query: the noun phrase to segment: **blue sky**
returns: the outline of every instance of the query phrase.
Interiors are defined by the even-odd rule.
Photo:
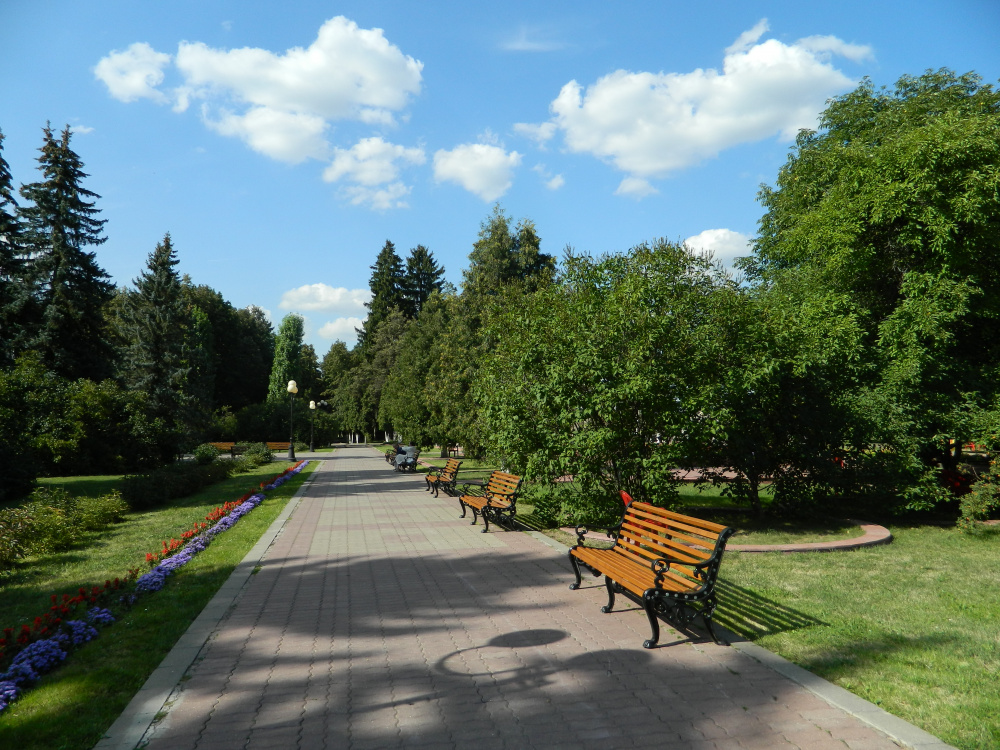
[[[899,76],[942,67],[975,72],[996,85],[1000,75],[1000,0],[911,0],[907,2],[514,2],[298,2],[0,0],[0,128],[6,136],[4,152],[17,184],[34,181],[42,126],[70,127],[106,224],[107,242],[97,249],[98,260],[119,285],[130,284],[165,231],[171,233],[183,273],[218,290],[236,306],[259,305],[277,322],[291,310],[305,315],[308,340],[322,356],[337,337],[353,345],[353,328],[363,316],[371,264],[388,238],[403,258],[418,243],[428,247],[457,286],[480,225],[498,200],[510,217],[534,220],[545,252],[613,252],[662,236],[713,249],[722,260],[741,253],[761,214],[755,195],[761,182],[772,183],[798,128],[812,126],[828,97],[845,93],[866,75],[877,85],[892,85]]]

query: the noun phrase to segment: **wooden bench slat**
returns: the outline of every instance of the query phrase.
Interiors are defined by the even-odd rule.
[[[584,534],[578,529],[578,543],[568,553],[577,580],[570,588],[575,589],[581,585],[581,564],[604,577],[609,599],[602,611],[612,612],[616,592],[625,594],[643,606],[651,625],[652,637],[643,643],[644,647],[652,648],[659,639],[658,617],[663,616],[685,628],[696,616],[700,616],[713,640],[720,642],[712,626],[712,616],[716,607],[715,585],[726,542],[736,530],[716,523],[702,520],[640,502],[631,502],[625,508],[615,535],[615,545],[608,550],[583,547]]]
[[[484,533],[488,531],[491,517],[497,524],[504,519],[511,520],[516,513],[516,498],[522,482],[521,477],[495,469],[483,484],[481,494],[466,492],[460,493],[459,500],[462,511],[461,517],[465,517],[467,508],[473,510],[473,525],[481,515],[484,521]],[[467,484],[464,488],[469,489],[472,485]]]

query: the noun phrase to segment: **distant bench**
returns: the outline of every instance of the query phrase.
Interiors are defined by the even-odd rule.
[[[246,443],[222,442],[211,442],[210,444],[218,450],[222,452],[229,452],[233,458],[245,452],[248,446]],[[287,451],[291,444],[287,442],[265,442],[269,450],[278,452],[283,451]]]
[[[483,533],[488,532],[491,518],[497,524],[512,521],[516,513],[516,500],[522,481],[521,477],[497,470],[494,470],[486,481],[478,485],[471,483],[464,484],[459,498],[463,519],[467,508],[473,510],[473,519],[471,523],[475,525],[478,515],[483,518],[485,525]]]
[[[585,526],[576,527],[578,542],[569,551],[569,559],[577,580],[569,587],[575,591],[581,584],[581,564],[595,576],[604,575],[609,601],[601,610],[606,613],[613,611],[616,592],[622,593],[643,607],[651,627],[651,638],[643,643],[644,648],[653,648],[659,640],[659,615],[684,629],[695,617],[700,616],[713,640],[721,643],[712,626],[712,616],[716,607],[715,586],[726,542],[736,529],[677,513],[642,502],[636,502],[623,492],[626,507],[620,524],[607,532],[615,538],[614,547],[601,549],[584,547]]]
[[[425,478],[428,490],[436,497],[439,495],[439,489],[443,488],[449,496],[454,490],[457,477],[457,473],[463,461],[456,458],[448,459],[445,467],[435,472],[429,472]]]

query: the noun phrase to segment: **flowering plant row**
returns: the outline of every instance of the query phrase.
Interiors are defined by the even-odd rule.
[[[7,656],[16,652],[7,670],[0,673],[0,714],[14,700],[42,676],[61,664],[73,648],[85,643],[98,635],[96,625],[110,625],[116,620],[111,610],[96,605],[106,602],[114,592],[125,592],[118,596],[117,604],[126,607],[131,606],[140,595],[160,590],[170,574],[190,561],[194,555],[206,548],[215,536],[229,529],[241,518],[262,503],[265,495],[257,491],[216,509],[205,520],[216,522],[210,528],[207,524],[197,523],[181,536],[185,541],[172,540],[163,543],[159,554],[147,554],[146,560],[155,566],[148,573],[137,577],[138,570],[130,570],[125,578],[106,581],[104,587],[80,588],[76,596],[51,596],[52,606],[44,615],[37,617],[32,625],[23,625],[16,636],[14,627],[5,629],[0,644],[0,663]],[[261,483],[261,489],[275,489],[301,471],[308,462],[302,461],[265,484]],[[83,619],[64,619],[78,608],[83,608]]]

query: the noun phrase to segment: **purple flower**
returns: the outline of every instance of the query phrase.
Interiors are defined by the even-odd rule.
[[[12,702],[18,697],[19,692],[17,686],[14,682],[7,680],[0,680],[0,713]]]
[[[65,627],[69,630],[68,636],[73,646],[78,646],[98,636],[98,631],[91,625],[85,622],[78,620],[64,622]]]
[[[61,634],[53,638],[39,640],[30,644],[15,656],[10,668],[1,678],[11,680],[19,685],[37,680],[39,675],[51,670],[66,658],[66,653],[57,640],[61,637],[66,640],[66,635]]]
[[[111,611],[105,608],[93,607],[86,612],[87,621],[94,625],[109,625],[115,622],[115,619]]]

